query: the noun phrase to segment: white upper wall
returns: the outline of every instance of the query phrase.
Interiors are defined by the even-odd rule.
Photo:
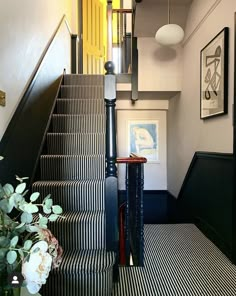
[[[24,92],[26,86],[48,42],[53,34],[64,14],[66,15],[69,25],[75,34],[77,30],[77,0],[23,0],[19,1],[11,0],[6,1],[0,1],[0,34],[1,38],[0,47],[0,89],[6,92],[6,107],[0,107],[0,139],[1,139],[14,112]]]
[[[236,0],[195,0],[192,4],[186,26],[187,38],[184,44],[183,59],[183,81],[181,94],[170,100],[169,104],[168,119],[168,189],[173,195],[177,196],[195,151],[203,151],[232,153],[233,149],[232,107],[234,95],[234,13],[236,10]],[[200,120],[200,50],[218,33],[225,27],[230,27],[229,38],[229,52],[228,107],[228,114],[205,120]]]
[[[181,46],[169,47],[165,47],[161,46],[157,43],[153,37],[141,38],[141,36],[138,40],[138,91],[180,91],[182,83],[182,67],[183,63],[182,56],[182,52],[183,50]]]

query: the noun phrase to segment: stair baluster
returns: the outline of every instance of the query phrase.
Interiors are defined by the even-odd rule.
[[[117,155],[116,148],[116,126],[115,113],[116,91],[116,82],[114,72],[114,66],[112,62],[108,62],[104,65],[107,72],[104,79],[104,91],[106,111],[106,172],[105,189],[106,211],[106,246],[107,250],[111,251],[118,252],[118,185],[117,176],[116,159]]]

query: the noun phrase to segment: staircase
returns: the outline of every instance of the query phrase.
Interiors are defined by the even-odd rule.
[[[63,216],[49,226],[52,232],[58,239],[64,250],[63,260],[59,268],[51,272],[46,284],[42,288],[41,295],[46,296],[78,296],[102,296],[111,295],[112,289],[113,267],[115,261],[114,254],[106,251],[105,240],[105,229],[106,225],[104,192],[105,176],[105,117],[103,75],[64,75],[64,82],[61,87],[60,96],[57,100],[55,110],[51,120],[51,127],[46,140],[46,148],[47,154],[41,156],[40,162],[41,180],[33,183],[33,190],[40,192],[43,198],[50,192],[55,203],[61,205],[64,211]]]

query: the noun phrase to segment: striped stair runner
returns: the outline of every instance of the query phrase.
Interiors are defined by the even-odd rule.
[[[50,224],[50,228],[64,249],[63,261],[59,268],[51,272],[46,284],[42,288],[42,296],[78,296],[102,296],[111,295],[114,259],[114,254],[105,250],[105,207],[104,194],[105,172],[105,113],[103,89],[103,75],[64,75],[64,83],[61,87],[61,97],[57,99],[56,106],[51,122],[51,130],[47,133],[46,146],[47,155],[41,155],[40,165],[41,173],[41,180],[33,183],[33,190],[40,192],[43,198],[50,192],[55,203],[61,205],[64,211],[63,218],[59,218],[56,222]]]

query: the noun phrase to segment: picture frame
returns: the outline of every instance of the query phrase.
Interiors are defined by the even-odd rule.
[[[145,119],[141,120],[129,120],[127,129],[128,131],[128,154],[133,153],[143,157],[147,158],[147,163],[153,162],[151,163],[159,162],[159,120],[148,120]]]
[[[228,112],[228,56],[229,34],[229,29],[230,28],[226,27],[218,33],[200,52],[200,118],[205,119],[229,113]]]

